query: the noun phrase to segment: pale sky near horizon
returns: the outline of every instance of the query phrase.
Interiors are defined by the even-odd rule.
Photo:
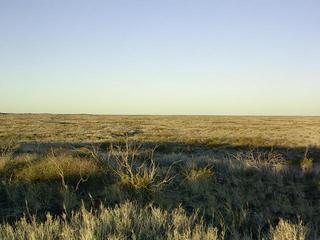
[[[109,1],[51,0],[0,0],[0,112],[138,114],[168,114],[295,115],[320,115],[320,1],[316,0],[174,0],[115,0]]]

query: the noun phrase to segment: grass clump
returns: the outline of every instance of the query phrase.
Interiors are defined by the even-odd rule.
[[[306,239],[308,232],[308,227],[305,226],[301,221],[296,224],[291,223],[282,219],[281,218],[276,228],[271,228],[270,236],[270,240],[302,240]]]
[[[300,165],[300,169],[305,172],[307,171],[311,171],[313,168],[314,163],[312,158],[305,157],[303,158],[305,159],[301,160]]]
[[[58,155],[54,154],[50,154],[42,157],[35,161],[29,161],[29,163],[27,158],[27,166],[15,172],[15,176],[18,180],[23,181],[28,181],[45,180],[67,178],[77,178],[83,176],[87,176],[95,174],[99,169],[95,162],[87,159],[79,158],[66,154],[60,154]]]
[[[19,145],[14,137],[9,137],[1,139],[0,140],[0,156],[2,157],[10,155],[12,155],[16,149],[17,149]]]
[[[206,167],[193,168],[186,172],[185,175],[188,181],[196,181],[213,176],[213,171],[210,167],[206,166]]]

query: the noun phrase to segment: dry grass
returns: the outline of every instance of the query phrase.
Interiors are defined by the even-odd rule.
[[[3,172],[13,171],[8,175],[3,175],[0,187],[0,204],[7,207],[0,210],[1,215],[5,218],[11,215],[16,220],[22,215],[27,214],[28,218],[1,226],[0,234],[7,239],[19,239],[18,235],[25,239],[104,239],[163,239],[262,239],[261,237],[273,239],[289,239],[293,236],[297,239],[304,239],[310,231],[314,237],[319,235],[317,225],[320,221],[317,209],[320,191],[316,189],[317,175],[303,175],[269,166],[283,164],[283,159],[273,153],[250,152],[232,160],[219,160],[209,157],[194,158],[193,156],[172,154],[171,162],[167,162],[167,157],[159,155],[153,159],[153,154],[147,154],[149,150],[120,145],[117,149],[110,148],[105,155],[103,149],[95,150],[95,154],[90,154],[90,149],[83,155],[81,150],[81,157],[72,155],[78,151],[59,150],[53,153],[44,154],[23,154],[12,156],[4,162]],[[96,203],[109,205],[120,204],[120,207],[97,210]],[[311,227],[307,230],[301,222],[296,224],[298,217],[303,216],[303,221]],[[95,211],[87,212],[84,207],[80,210],[81,202]],[[280,221],[279,226],[269,225],[280,219],[288,219],[288,221]],[[64,213],[69,215],[63,219],[50,216],[60,216]],[[35,214],[31,222],[27,221],[31,214]],[[54,215],[47,214],[47,221],[43,220],[47,212]],[[174,177],[167,178],[170,171]],[[126,200],[138,202],[133,205]],[[70,177],[77,181],[70,181]]]
[[[301,170],[306,172],[307,171],[311,171],[313,168],[314,162],[312,158],[305,157],[300,163],[300,166]]]
[[[195,181],[202,178],[209,177],[213,175],[213,171],[209,168],[208,167],[204,167],[204,168],[191,169],[190,172],[187,173],[186,176],[188,180]]]
[[[0,217],[2,221],[0,228],[0,239],[200,239],[318,239],[320,218],[319,206],[320,202],[319,148],[319,118],[243,117],[125,116],[39,115],[10,115],[0,115]]]
[[[42,239],[51,240],[80,240],[109,239],[113,240],[118,239],[143,239],[166,240],[213,240],[226,239],[224,230],[219,232],[217,228],[211,225],[206,225],[196,212],[188,216],[182,208],[175,209],[169,212],[150,205],[141,209],[137,204],[127,202],[113,208],[106,208],[102,206],[96,211],[89,211],[82,207],[80,211],[73,213],[69,216],[65,215],[62,217],[55,218],[48,213],[44,222],[38,222],[35,217],[24,217],[18,221],[13,225],[8,224],[0,225],[0,238],[8,240],[38,240]],[[280,218],[279,224],[275,228],[270,230],[269,236],[265,235],[264,239],[277,240],[305,240],[308,229],[301,222],[294,224]],[[248,235],[246,239],[252,239]]]
[[[279,145],[289,147],[305,147],[309,145],[320,147],[320,117],[237,117],[223,116],[219,117],[211,116],[115,116],[73,115],[34,115],[30,114],[22,115],[5,114],[0,116],[0,138],[7,136],[16,136],[20,141],[27,142],[31,141],[46,142],[99,142],[113,140],[117,134],[122,133],[124,129],[129,129],[136,130],[137,134],[133,139],[142,141],[163,142],[202,143],[244,145],[268,146]]]
[[[132,145],[127,141],[124,147],[115,147],[111,146],[108,155],[107,163],[112,170],[119,178],[119,184],[125,187],[128,187],[135,190],[153,191],[158,191],[165,185],[171,183],[169,182],[174,178],[169,175],[169,169],[164,176],[159,176],[159,166],[155,163],[154,156],[154,150],[147,151],[141,157],[142,146]]]
[[[308,228],[301,222],[297,224],[293,224],[289,222],[282,219],[281,218],[278,224],[274,230],[272,227],[270,234],[270,239],[273,240],[305,240],[308,232]]]
[[[83,207],[80,211],[69,216],[65,216],[62,218],[53,218],[49,213],[46,217],[46,221],[42,223],[37,222],[36,218],[31,217],[31,222],[25,217],[20,220],[13,225],[6,224],[0,226],[0,239],[15,240],[38,240],[42,239],[53,240],[82,240],[105,239],[151,239],[160,240],[164,239],[173,240],[201,240],[211,240],[220,239],[217,228],[205,226],[203,222],[199,219],[196,213],[188,217],[183,209],[179,208],[169,212],[150,205],[144,208],[140,208],[135,204],[127,202],[114,208],[106,208],[102,207],[97,211],[88,211]]]
[[[4,163],[2,169],[8,168],[14,170],[12,177],[15,177],[17,180],[30,182],[38,180],[42,180],[59,179],[62,177],[69,178],[67,177],[85,176],[92,175],[98,172],[99,170],[98,166],[94,162],[87,159],[78,158],[67,154],[63,154],[55,155],[49,154],[46,156],[34,156],[30,154],[17,157],[15,163],[23,164],[23,168],[16,167],[13,169],[9,166],[13,164],[7,161],[5,165]]]
[[[196,182],[210,177],[214,175],[213,168],[207,165],[205,166],[199,166],[198,162],[193,159],[193,160],[187,162],[186,164],[186,168],[183,172],[183,174],[188,181],[191,182]]]

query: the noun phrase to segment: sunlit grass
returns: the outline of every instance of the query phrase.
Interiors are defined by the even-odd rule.
[[[0,169],[0,217],[2,221],[0,229],[0,239],[195,239],[317,239],[320,235],[319,229],[320,179],[318,168],[317,147],[309,148],[302,134],[300,139],[293,139],[291,129],[282,118],[275,118],[189,117],[115,117],[53,116],[54,128],[50,125],[42,125],[40,129],[21,130],[21,138],[11,134],[21,128],[30,120],[17,115],[15,128],[7,131],[14,141],[7,137],[1,142]],[[313,124],[317,122],[316,118],[299,119],[300,124]],[[47,116],[31,116],[43,123],[49,121]],[[73,123],[85,128],[73,129]],[[31,124],[38,128],[36,121]],[[0,125],[0,135],[4,133]],[[281,145],[271,147],[276,143]]]

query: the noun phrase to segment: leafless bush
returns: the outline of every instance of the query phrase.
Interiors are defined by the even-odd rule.
[[[286,160],[283,157],[280,153],[275,152],[272,150],[268,151],[264,151],[256,150],[252,150],[244,152],[240,152],[233,156],[235,159],[246,164],[247,166],[252,167],[258,168],[261,167],[266,167],[271,168],[277,170],[284,169],[287,164]]]
[[[127,186],[136,190],[141,190],[156,191],[160,189],[167,184],[169,184],[174,177],[170,176],[170,172],[171,166],[165,174],[160,176],[159,171],[159,167],[156,163],[154,159],[154,153],[155,149],[147,150],[143,150],[141,145],[126,141],[124,145],[111,145],[110,149],[108,153],[108,161],[114,173],[119,177],[121,185]]]

